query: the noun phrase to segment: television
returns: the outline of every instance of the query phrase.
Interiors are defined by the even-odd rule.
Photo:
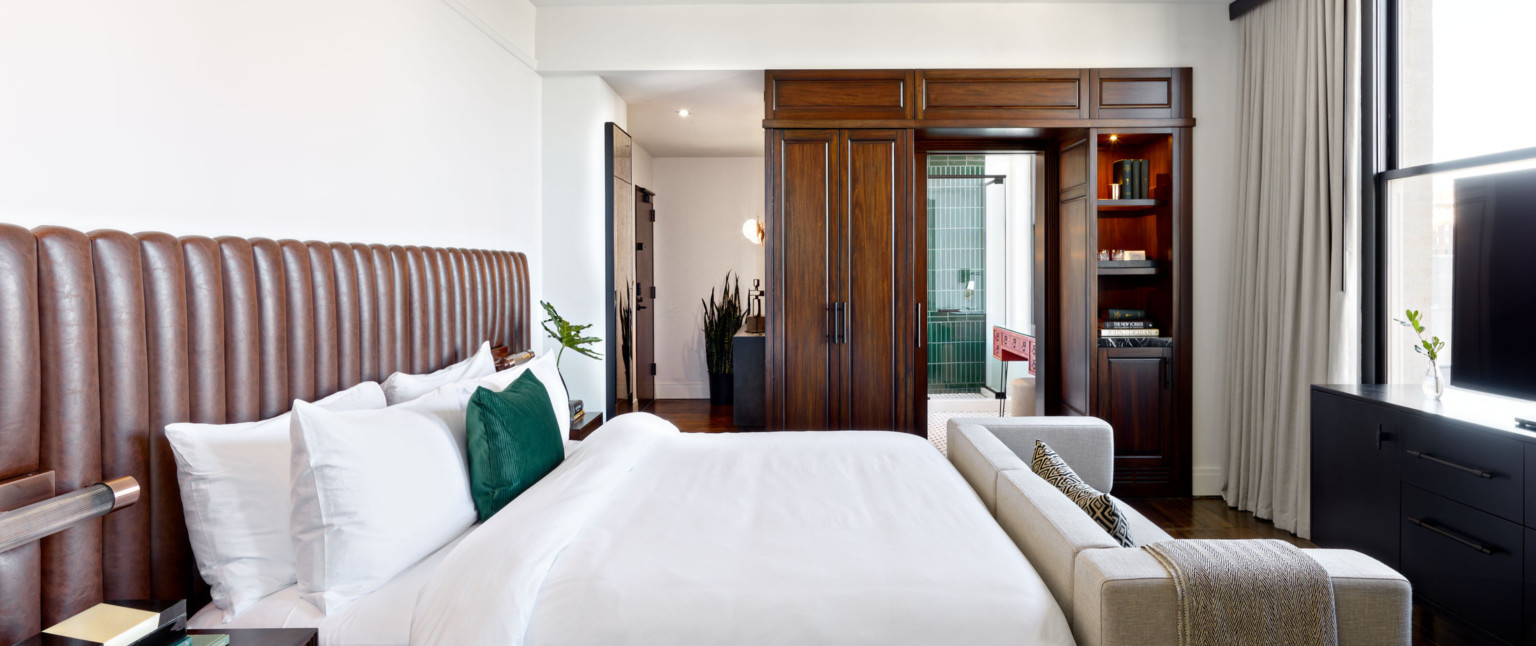
[[[1536,401],[1536,296],[1536,169],[1457,179],[1454,186],[1455,203],[1452,316],[1450,383],[1457,387]]]

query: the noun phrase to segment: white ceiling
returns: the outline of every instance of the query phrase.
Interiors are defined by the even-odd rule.
[[[633,6],[656,5],[728,5],[751,4],[886,4],[920,3],[931,4],[957,4],[995,2],[1014,3],[1160,3],[1187,4],[1228,4],[1232,0],[907,0],[903,1],[881,0],[531,0],[535,6],[546,7],[617,5]]]
[[[760,70],[750,71],[661,71],[604,73],[600,74],[628,105],[627,132],[654,157],[761,157],[764,151],[763,104],[764,73]],[[679,109],[691,110],[689,118],[677,115]]]

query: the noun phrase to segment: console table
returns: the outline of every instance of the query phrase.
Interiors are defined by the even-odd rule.
[[[1460,391],[1449,391],[1441,402],[1425,396],[1418,385],[1313,385],[1311,396],[1312,539],[1322,547],[1354,549],[1369,554],[1403,573],[1412,583],[1416,599],[1508,643],[1536,643],[1536,433],[1517,428],[1514,417],[1532,418],[1536,404]]]

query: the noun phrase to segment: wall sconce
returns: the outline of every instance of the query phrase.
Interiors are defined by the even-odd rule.
[[[748,219],[742,226],[742,232],[745,237],[754,244],[762,244],[765,237],[765,232],[762,223],[756,219]]]
[[[83,521],[98,517],[132,504],[138,500],[141,491],[137,482],[133,477],[123,477],[94,485],[0,514],[0,553],[67,529]]]

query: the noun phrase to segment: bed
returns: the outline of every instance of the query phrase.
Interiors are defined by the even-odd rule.
[[[569,452],[565,461],[492,517],[463,531],[367,595],[323,613],[291,587],[270,594],[229,618],[205,608],[191,621],[198,628],[318,626],[325,646],[452,643],[543,644],[1073,643],[1066,620],[1042,582],[956,471],[921,437],[885,432],[685,434],[655,416],[631,413],[612,420]],[[310,401],[399,370],[427,372],[466,358],[480,339],[515,349],[528,348],[527,274],[522,254],[499,252],[93,232],[49,228],[30,231],[0,225],[0,258],[23,297],[0,288],[0,347],[31,352],[32,363],[6,361],[0,380],[36,376],[40,364],[50,366],[31,394],[0,389],[0,440],[33,448],[35,459],[0,472],[0,485],[20,469],[59,471],[61,491],[126,472],[146,483],[148,504],[0,557],[0,578],[10,593],[19,582],[42,581],[19,595],[0,594],[0,642],[19,639],[105,598],[187,598],[198,608],[209,598],[193,567],[174,470],[158,428],[182,420],[219,424],[270,418],[294,398]],[[73,404],[99,414],[93,425],[59,416]],[[49,330],[62,312],[79,325]]]

